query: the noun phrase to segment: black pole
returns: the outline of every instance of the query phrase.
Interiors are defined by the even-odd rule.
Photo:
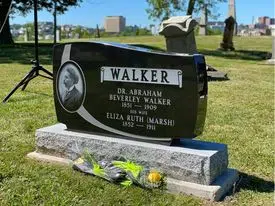
[[[35,62],[36,60],[35,65],[38,66],[39,64],[38,49],[38,24],[37,9],[37,0],[34,0],[34,29],[35,35],[34,33],[35,39]]]
[[[57,25],[56,10],[57,4],[56,0],[54,0],[54,10],[53,14],[54,18],[54,44],[56,44],[57,40],[56,31],[57,33]]]
[[[100,33],[99,28],[97,23],[97,38],[100,38]]]
[[[39,76],[53,80],[53,74],[49,71],[44,68],[39,64],[38,49],[38,27],[37,4],[38,3],[37,0],[33,0],[34,6],[34,27],[35,45],[34,43],[35,49],[35,60],[32,61],[33,65],[32,69],[28,72],[25,76],[10,92],[3,100],[2,102],[4,103],[12,96],[14,92],[22,86],[22,91],[25,90],[25,89],[30,81],[38,76]],[[45,72],[47,76],[39,74],[39,71]]]

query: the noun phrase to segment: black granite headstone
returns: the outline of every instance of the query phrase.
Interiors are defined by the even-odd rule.
[[[122,44],[98,42],[87,42],[83,43],[75,43],[61,44],[54,47],[53,63],[54,81],[54,95],[56,111],[58,121],[64,123],[69,130],[76,130],[106,135],[146,140],[168,141],[172,139],[183,138],[192,138],[202,133],[206,113],[207,97],[207,78],[205,61],[203,55],[189,55],[156,51]]]

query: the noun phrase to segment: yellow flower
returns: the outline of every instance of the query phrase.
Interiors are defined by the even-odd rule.
[[[148,181],[152,183],[156,183],[160,181],[161,179],[161,174],[159,172],[155,171],[150,171],[149,175],[148,176]]]
[[[74,161],[74,163],[79,164],[85,163],[84,162],[84,160],[82,158],[78,158],[78,159]]]

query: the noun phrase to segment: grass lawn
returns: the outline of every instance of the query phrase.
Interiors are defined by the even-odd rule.
[[[246,38],[238,37],[234,39],[236,52],[224,52],[216,51],[222,38],[221,36],[211,36],[209,37],[196,37],[199,51],[206,55],[207,63],[219,70],[228,73],[230,81],[209,82],[209,97],[207,117],[204,133],[198,139],[228,144],[229,156],[229,166],[238,170],[242,179],[234,194],[221,202],[213,203],[189,196],[165,194],[160,191],[147,191],[137,187],[125,188],[121,186],[111,184],[98,178],[84,175],[71,169],[71,168],[40,163],[26,158],[26,154],[35,150],[35,130],[42,127],[57,123],[54,107],[52,81],[39,77],[33,80],[28,86],[25,92],[18,91],[12,96],[7,104],[0,104],[0,205],[118,205],[255,205],[272,205],[274,193],[274,125],[274,67],[270,65],[265,65],[265,60],[271,51],[271,38],[263,37]],[[31,68],[29,62],[33,57],[33,48],[25,44],[18,44],[12,47],[8,46],[0,46],[0,69],[1,73],[0,98],[2,99]],[[103,39],[109,41],[128,42],[146,44],[165,49],[165,40],[161,37],[122,37],[120,38]],[[42,44],[40,52],[41,64],[51,71],[51,46]]]

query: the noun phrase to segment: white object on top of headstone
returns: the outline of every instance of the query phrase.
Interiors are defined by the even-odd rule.
[[[160,27],[159,34],[164,35],[166,40],[166,47],[168,52],[172,52],[185,53],[192,54],[197,53],[196,42],[195,40],[194,29],[198,22],[189,15],[190,16],[181,16],[171,17],[170,19],[163,21]]]
[[[167,20],[163,21],[160,27],[159,33],[165,36],[168,36],[183,35],[193,31],[195,27],[198,23],[194,19],[193,20],[191,15],[187,16],[178,16],[172,17]]]

